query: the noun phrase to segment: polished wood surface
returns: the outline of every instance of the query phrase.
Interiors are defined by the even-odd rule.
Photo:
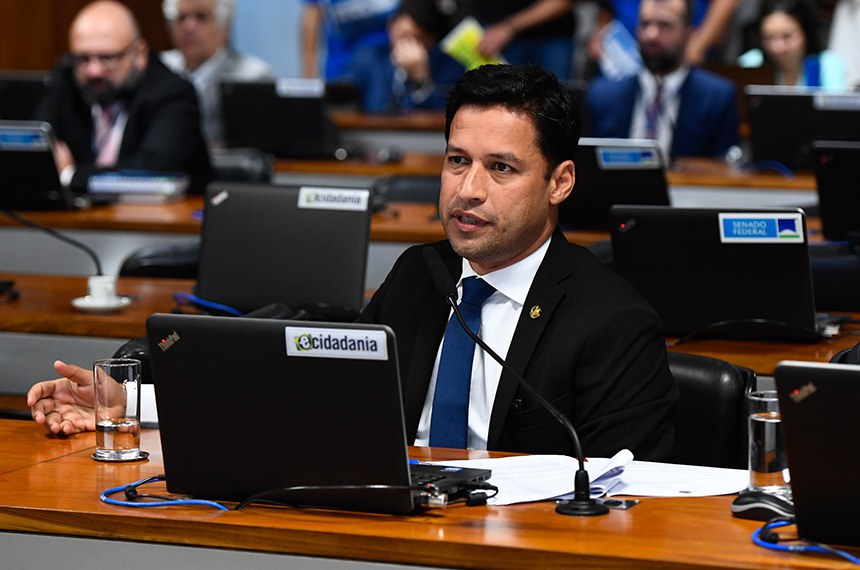
[[[369,114],[354,110],[332,110],[331,119],[339,128],[349,130],[376,130],[419,131],[444,132],[445,122],[445,116],[443,111],[416,110],[394,114]]]
[[[142,431],[142,448],[151,454],[148,461],[123,464],[102,464],[90,459],[95,445],[94,433],[86,433],[64,438],[47,435],[42,427],[27,421],[0,420],[0,530],[199,546],[394,563],[493,569],[552,568],[845,568],[838,559],[817,555],[798,555],[766,551],[752,544],[750,536],[759,523],[732,518],[729,509],[732,497],[645,499],[635,508],[589,519],[556,515],[551,501],[503,507],[468,507],[459,505],[412,516],[394,516],[325,510],[252,506],[243,511],[222,512],[202,507],[135,509],[105,504],[97,498],[103,490],[164,472],[158,431]],[[410,448],[412,457],[436,460],[486,456],[485,452]],[[163,483],[151,486],[150,492],[164,491]]]
[[[0,279],[12,279],[21,296],[18,300],[0,306],[0,331],[7,332],[50,334],[128,339],[145,336],[145,319],[154,312],[169,312],[175,304],[172,297],[175,292],[192,292],[193,280],[118,278],[117,294],[132,298],[132,303],[118,312],[108,313],[84,313],[74,308],[71,303],[74,298],[84,296],[87,290],[87,277],[71,276],[0,274]]]
[[[179,201],[157,204],[142,204],[120,203],[95,207],[78,211],[54,211],[20,212],[27,219],[55,229],[144,232],[187,234],[200,233],[203,201],[201,196],[191,196]],[[370,241],[389,242],[422,243],[444,239],[445,235],[437,216],[437,207],[433,204],[411,203],[391,203],[382,211],[372,216]],[[570,241],[586,245],[608,239],[608,233],[593,231],[571,231],[565,233]],[[18,224],[0,215],[0,226],[14,227]]]
[[[133,298],[132,304],[116,313],[90,314],[78,311],[71,304],[72,299],[86,294],[86,277],[15,274],[0,274],[0,279],[12,279],[21,295],[19,300],[0,306],[0,331],[10,332],[88,336],[114,338],[133,338],[145,335],[145,320],[153,312],[168,312],[175,304],[172,297],[176,291],[191,292],[194,282],[187,280],[124,278],[118,280],[118,293]],[[698,354],[722,359],[755,370],[759,375],[772,376],[779,361],[790,359],[808,361],[827,362],[840,350],[851,347],[860,340],[860,324],[844,324],[842,335],[814,343],[747,341],[713,339],[705,340],[690,340],[677,345],[677,339],[668,339],[668,349],[672,351]],[[860,315],[853,315],[857,320]]]

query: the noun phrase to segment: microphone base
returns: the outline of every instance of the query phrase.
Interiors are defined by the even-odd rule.
[[[598,516],[608,514],[609,508],[604,505],[593,500],[583,500],[571,499],[558,502],[556,506],[556,513],[569,516]]]

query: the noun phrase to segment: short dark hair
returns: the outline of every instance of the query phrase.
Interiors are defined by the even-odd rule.
[[[457,111],[464,106],[486,108],[501,106],[510,111],[527,115],[532,119],[537,135],[537,144],[548,165],[547,178],[557,166],[566,160],[573,160],[580,134],[580,122],[579,111],[569,92],[554,75],[535,64],[487,64],[466,72],[457,82],[448,95],[446,113],[445,138],[449,140],[451,123]]]

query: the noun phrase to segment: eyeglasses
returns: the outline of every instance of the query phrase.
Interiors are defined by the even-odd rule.
[[[106,68],[114,67],[130,52],[137,42],[136,38],[123,49],[117,52],[96,54],[94,53],[75,53],[71,54],[71,59],[75,67],[83,67],[89,64],[93,59]]]

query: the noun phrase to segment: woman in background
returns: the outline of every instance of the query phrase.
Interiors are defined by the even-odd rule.
[[[738,63],[743,67],[760,67],[766,62],[775,69],[774,85],[818,87],[828,90],[841,90],[846,88],[846,64],[839,55],[823,49],[817,30],[815,7],[805,0],[778,0],[774,2],[765,2],[759,22],[759,41],[761,48],[748,51],[738,58]]]

